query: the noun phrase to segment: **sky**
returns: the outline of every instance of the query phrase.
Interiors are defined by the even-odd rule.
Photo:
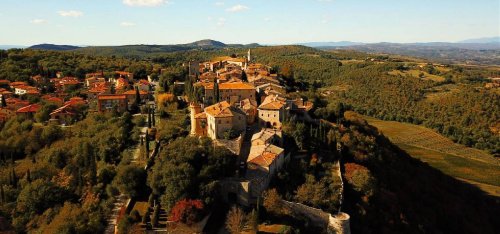
[[[307,42],[344,41],[367,42],[433,42],[440,41],[453,42],[465,39],[500,36],[500,0],[0,0],[0,45],[30,45],[44,43],[80,45],[168,44],[187,43],[203,39],[212,39],[228,43],[289,44]]]

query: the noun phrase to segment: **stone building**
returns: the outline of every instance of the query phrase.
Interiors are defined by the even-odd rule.
[[[115,94],[110,94],[108,95],[99,95],[98,98],[98,111],[101,112],[106,112],[113,111],[115,108],[118,112],[122,113],[128,110],[128,103],[127,99],[125,95]]]
[[[197,104],[190,104],[191,114],[191,135],[207,136],[213,139],[223,139],[229,130],[236,134],[244,131],[246,127],[246,113],[233,105],[229,104],[226,100],[207,107],[201,113],[201,107]]]
[[[269,128],[277,128],[277,129],[281,128],[282,123],[286,118],[288,111],[286,101],[282,100],[276,96],[268,96],[258,108],[258,117],[260,125]]]

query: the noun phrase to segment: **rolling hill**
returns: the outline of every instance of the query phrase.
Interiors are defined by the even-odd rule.
[[[45,44],[35,45],[28,48],[30,49],[53,50],[62,51],[71,50],[76,52],[80,52],[91,55],[110,56],[142,57],[155,55],[161,53],[165,53],[195,50],[214,50],[228,48],[248,48],[259,47],[260,45],[256,43],[248,44],[227,44],[215,40],[205,39],[185,44],[163,45],[148,45],[144,44],[134,45],[108,46],[90,46],[84,47],[64,45]]]

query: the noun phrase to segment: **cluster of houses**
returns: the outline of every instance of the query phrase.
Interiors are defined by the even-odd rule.
[[[297,99],[288,98],[285,87],[281,86],[278,75],[271,73],[271,68],[265,65],[251,62],[251,50],[245,58],[235,57],[221,57],[208,62],[189,62],[189,74],[197,79],[193,86],[202,90],[203,97],[195,102],[190,102],[191,135],[210,138],[217,142],[233,135],[240,136],[240,140],[254,128],[259,131],[251,136],[249,155],[240,155],[240,160],[244,161],[245,166],[243,175],[239,178],[226,181],[223,192],[228,200],[233,200],[244,205],[255,203],[260,194],[266,189],[271,179],[282,167],[285,161],[281,128],[284,121],[293,113],[309,111],[312,107],[312,103]]]
[[[61,72],[57,73],[55,78],[50,78],[39,75],[33,76],[29,82],[10,82],[7,80],[0,80],[0,97],[3,101],[0,107],[0,123],[4,122],[14,116],[20,115],[31,118],[47,103],[53,104],[58,107],[50,113],[50,121],[62,124],[72,124],[85,108],[91,111],[105,112],[114,111],[123,112],[128,111],[139,93],[141,104],[147,100],[151,91],[151,84],[149,80],[135,80],[131,72],[117,71],[105,76],[104,72],[99,72],[86,74],[84,79],[80,79],[76,77],[63,76]],[[52,90],[45,94],[42,93],[47,91],[47,85],[52,86]],[[78,96],[73,95],[72,91],[78,91]]]

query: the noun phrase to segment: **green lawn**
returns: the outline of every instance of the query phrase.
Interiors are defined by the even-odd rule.
[[[500,166],[497,160],[490,155],[482,151],[455,144],[448,139],[424,127],[415,125],[390,121],[384,121],[372,118],[366,117],[367,121],[372,125],[376,127],[394,143],[413,157],[427,163],[431,166],[440,170],[446,174],[475,185],[484,191],[496,196],[500,196]],[[453,150],[449,151],[445,151],[448,147],[454,145]],[[439,142],[439,144],[433,144],[433,142]]]

